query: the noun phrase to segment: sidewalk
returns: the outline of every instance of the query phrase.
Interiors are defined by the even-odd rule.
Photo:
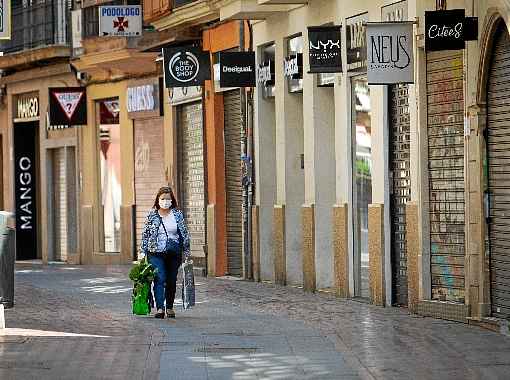
[[[130,299],[131,285],[127,279],[128,267],[50,266],[17,264],[15,308],[6,311],[7,330],[0,332],[0,379],[300,379],[507,379],[510,372],[510,338],[471,326],[409,315],[405,310],[378,307],[325,295],[305,294],[299,289],[231,280],[197,278],[198,305],[190,311],[183,312],[177,304],[177,320],[169,320],[135,317],[130,314]]]

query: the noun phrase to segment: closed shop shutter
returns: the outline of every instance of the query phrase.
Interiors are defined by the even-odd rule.
[[[427,53],[427,86],[428,118],[429,188],[430,241],[431,259],[432,299],[444,301],[464,302],[465,298],[465,196],[464,167],[464,119],[463,114],[464,106],[463,83],[463,56],[461,51],[445,51]]]
[[[240,90],[229,91],[224,93],[224,124],[226,184],[227,220],[227,247],[228,271],[229,275],[242,276],[243,235],[242,204],[243,200],[242,191],[242,164],[241,160],[242,148],[242,126],[241,105]]]
[[[65,148],[59,148],[54,150],[53,163],[53,178],[54,182],[53,187],[55,189],[54,193],[55,217],[55,261],[67,261],[68,255],[67,249],[68,245],[67,238],[67,228],[68,224],[67,211],[67,197],[66,168],[65,161],[66,155]]]
[[[393,291],[393,303],[400,305],[407,305],[408,293],[407,260],[406,227],[406,205],[411,199],[410,160],[410,125],[408,85],[396,85],[391,87],[391,107],[390,111],[391,119],[390,161],[391,185],[391,207],[392,251]]]
[[[204,160],[203,128],[202,121],[202,102],[197,102],[179,106],[178,111],[178,126],[180,133],[180,160],[181,192],[181,207],[185,216],[190,235],[191,252],[194,257],[205,257],[203,249],[205,242],[205,193]]]
[[[491,294],[492,311],[495,316],[507,318],[510,316],[510,164],[510,41],[506,28],[503,24],[496,35],[493,49],[492,64],[489,76],[488,89],[488,114],[487,137],[489,175],[490,211],[489,228],[490,254]]]
[[[139,119],[135,120],[134,125],[135,157],[134,168],[135,166],[135,193],[136,215],[136,232],[137,246],[141,241],[141,236],[146,217],[148,212],[153,206],[156,194],[159,188],[165,185],[164,157],[163,138],[163,118],[157,117],[158,118]]]

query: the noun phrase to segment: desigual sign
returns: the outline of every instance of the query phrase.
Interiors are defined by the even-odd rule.
[[[219,56],[220,72],[220,87],[252,87],[256,85],[255,74],[256,69],[255,66],[255,52],[221,52]]]
[[[17,111],[16,113],[17,117],[17,121],[22,121],[27,119],[32,120],[35,118],[39,117],[39,101],[37,96],[32,97],[19,97],[17,101]]]
[[[203,52],[199,49],[195,47],[187,48],[168,48],[163,49],[164,58],[165,80],[166,88],[176,87],[193,86],[201,84],[206,80],[210,79],[210,62],[208,53]]]

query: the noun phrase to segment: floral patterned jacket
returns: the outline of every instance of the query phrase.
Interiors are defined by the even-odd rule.
[[[151,209],[147,215],[142,234],[142,239],[140,247],[140,257],[144,256],[148,253],[155,253],[157,249],[157,243],[158,233],[162,220],[156,209]],[[190,239],[188,231],[184,221],[184,217],[181,210],[175,209],[171,209],[174,215],[176,221],[181,242],[183,248],[183,252],[186,257],[190,257]]]

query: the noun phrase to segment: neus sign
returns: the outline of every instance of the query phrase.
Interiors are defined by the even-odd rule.
[[[413,44],[413,24],[409,22],[383,22],[381,23],[367,23],[367,30],[368,56],[368,63],[367,72],[369,84],[383,84],[414,83]]]
[[[308,27],[309,53],[309,60],[310,68],[309,73],[331,73],[342,72],[341,49],[341,26],[323,26],[319,27]]]
[[[207,80],[211,79],[209,54],[196,47],[181,47],[177,48],[163,48],[164,63],[165,85],[167,88],[180,87],[187,87],[201,85]]]
[[[429,11],[425,12],[425,46],[427,51],[456,50],[462,50],[465,46],[464,26],[465,18],[465,9],[454,9],[456,10],[436,11]]]

